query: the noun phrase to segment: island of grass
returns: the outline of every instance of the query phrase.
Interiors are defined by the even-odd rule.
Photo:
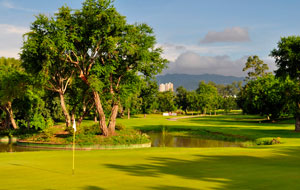
[[[103,149],[111,149],[134,148],[143,148],[151,146],[151,142],[149,136],[137,130],[131,128],[127,129],[122,123],[117,125],[115,134],[109,136],[105,136],[101,135],[101,130],[96,126],[98,125],[87,122],[85,124],[78,127],[76,132],[75,139],[76,149],[80,150]],[[56,125],[46,129],[25,134],[26,135],[19,135],[19,138],[17,142],[17,146],[23,146],[39,148],[64,149],[72,149],[73,143],[73,135],[74,131],[73,129],[69,130],[62,125]]]

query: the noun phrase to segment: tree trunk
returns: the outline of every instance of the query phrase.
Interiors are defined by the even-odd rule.
[[[59,94],[60,98],[60,101],[64,116],[65,116],[66,124],[67,129],[69,127],[71,123],[71,119],[65,104],[64,95],[61,91]]]
[[[95,115],[94,118],[94,122],[98,122],[97,117],[97,115]]]
[[[113,107],[112,108],[110,119],[109,124],[109,131],[111,135],[115,134],[116,116],[117,118],[118,110],[118,103],[114,103]]]
[[[129,120],[130,118],[130,108],[128,108],[128,113],[127,111],[128,117]]]
[[[9,112],[5,109],[6,114],[5,123],[5,128],[8,129],[9,129],[10,125],[10,119]]]
[[[11,102],[8,102],[6,106],[7,113],[9,114],[10,122],[15,130],[16,129],[18,128],[14,119],[12,107]]]
[[[216,115],[216,110],[214,110],[214,115]]]
[[[146,114],[144,114],[144,118],[146,118]]]
[[[300,132],[300,115],[296,115],[295,118],[295,122],[296,120],[295,125],[295,131]]]
[[[31,120],[27,119],[27,128],[29,131],[30,127],[30,121]]]
[[[99,122],[100,127],[104,136],[108,136],[108,129],[106,125],[105,115],[103,109],[100,98],[98,92],[94,91],[93,90],[93,95],[95,103],[96,109],[100,119]]]

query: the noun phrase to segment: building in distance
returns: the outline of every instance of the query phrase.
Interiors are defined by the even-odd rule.
[[[170,91],[174,92],[172,91],[174,91],[173,85],[174,84],[170,82],[168,83],[163,84],[163,83],[159,85],[159,92]]]

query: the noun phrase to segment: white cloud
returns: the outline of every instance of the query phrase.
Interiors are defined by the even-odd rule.
[[[218,56],[202,56],[194,52],[189,51],[181,54],[175,61],[169,63],[169,69],[164,70],[163,74],[171,73],[192,74],[218,74],[228,76],[244,76],[248,73],[242,71],[248,56],[244,56],[240,58],[235,60],[231,59],[228,55]],[[270,66],[270,70],[274,70],[274,63],[270,58],[265,61]]]
[[[29,31],[29,29],[24,27],[20,27],[12,25],[4,24],[0,24],[0,33],[3,34],[20,34],[22,35]]]
[[[189,51],[194,52],[200,54],[207,54],[220,55],[238,52],[244,51],[248,51],[240,47],[235,45],[219,46],[204,46],[192,45],[176,44],[172,44],[167,43],[163,44],[159,44],[156,46],[161,47],[162,47],[164,51],[163,56],[165,58],[172,62],[174,62],[181,54]]]
[[[15,4],[14,5],[12,1],[8,0],[2,0],[0,3],[0,5],[4,7],[9,9],[13,9],[22,11],[31,12],[38,12],[37,10],[31,9],[26,8],[17,6]]]
[[[23,34],[29,31],[29,29],[28,28],[11,25],[4,24],[0,24],[0,42],[1,40],[0,47],[0,56],[9,57],[13,57],[18,58],[19,56],[20,49],[22,45],[23,38],[22,37]]]
[[[5,0],[4,0],[0,2],[0,4],[4,7],[11,9],[15,8],[11,1]]]
[[[231,28],[227,28],[223,31],[219,32],[213,31],[209,31],[204,38],[199,42],[203,43],[207,43],[226,42],[241,42],[250,41],[250,38],[248,33],[248,29],[239,27],[233,27]]]

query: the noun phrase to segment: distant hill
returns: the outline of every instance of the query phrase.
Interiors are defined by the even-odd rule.
[[[226,76],[214,74],[204,74],[198,75],[178,74],[167,74],[165,75],[159,75],[155,78],[157,78],[158,85],[161,83],[165,83],[172,82],[174,85],[174,89],[175,91],[177,87],[182,86],[186,88],[188,90],[194,90],[198,87],[199,81],[203,81],[202,80],[206,82],[211,81],[216,83],[217,84],[230,84],[234,81],[243,81],[245,77]]]

